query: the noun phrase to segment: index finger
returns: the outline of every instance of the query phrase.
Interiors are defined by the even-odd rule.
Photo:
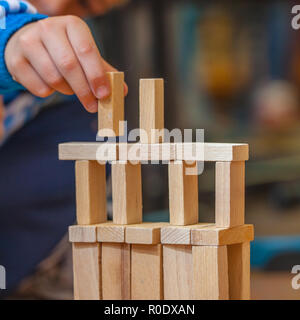
[[[87,80],[94,95],[99,99],[103,99],[109,96],[111,91],[109,80],[106,74],[107,70],[103,60],[98,49],[91,33],[87,25],[83,21],[79,20],[74,23],[67,25],[67,35],[77,57],[85,74]]]

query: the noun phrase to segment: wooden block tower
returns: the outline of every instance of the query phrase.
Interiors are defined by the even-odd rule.
[[[64,143],[59,145],[59,159],[64,160],[76,160],[77,225],[69,227],[69,238],[73,245],[74,285],[74,299],[143,299],[147,300],[164,299],[250,299],[250,241],[254,239],[253,226],[244,224],[244,194],[245,162],[248,158],[248,144],[200,143],[203,151],[201,160],[215,162],[215,223],[199,223],[198,218],[198,175],[186,175],[188,156],[181,151],[185,148],[195,148],[198,143],[163,143],[163,135],[151,129],[164,129],[163,102],[163,79],[141,79],[140,84],[140,127],[147,135],[141,134],[141,141],[137,143],[104,143],[96,142]],[[142,187],[141,164],[142,160],[163,160],[168,162],[169,170],[169,201],[170,223],[142,223]],[[113,73],[109,75],[112,82],[112,97],[106,102],[99,104],[99,129],[108,129],[109,134],[118,126],[115,119],[122,120],[124,114],[123,87],[123,73]],[[113,221],[107,221],[105,161],[112,161]],[[98,150],[105,145],[106,150],[105,157]],[[136,160],[134,164],[123,160]]]

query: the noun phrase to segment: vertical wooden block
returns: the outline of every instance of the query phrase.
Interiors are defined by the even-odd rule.
[[[159,300],[163,299],[163,288],[162,265],[162,247],[160,244],[156,245],[148,245],[132,244],[131,259],[131,296],[132,300]]]
[[[77,213],[77,223],[80,225],[87,225],[101,223],[105,222],[107,220],[106,201],[106,182],[105,165],[101,165],[96,161],[79,160],[81,161],[76,161],[75,167],[76,175],[76,191]]]
[[[192,246],[193,264],[193,270],[194,292],[194,299],[205,300],[225,300],[229,299],[228,274],[227,247],[225,246]]]
[[[163,142],[163,134],[161,135],[158,134],[158,130],[164,129],[164,84],[163,79],[140,79],[140,129],[146,130],[147,138],[142,133],[140,139],[141,143],[158,143]],[[156,131],[152,131],[152,129],[157,129]]]
[[[129,300],[131,296],[130,289],[130,271],[131,260],[130,245],[126,244],[112,243],[102,243],[102,294],[103,300]]]
[[[193,300],[193,267],[192,250],[192,246],[188,245],[163,245],[163,261],[164,283],[164,300]]]
[[[170,221],[170,225],[185,225],[196,224],[198,221],[198,175],[186,175],[186,170],[187,166],[184,161],[178,162],[171,161],[169,164],[169,199]]]
[[[228,259],[229,281],[229,295],[231,300],[250,300],[250,242],[235,244],[228,246]]]
[[[141,164],[132,164],[128,162],[127,164],[122,163],[118,163],[112,164],[112,186],[113,208],[113,222],[116,224],[131,224],[138,223],[142,222],[142,193],[141,170]]]
[[[108,72],[108,76],[110,81],[111,89],[111,95],[106,99],[102,100],[98,102],[98,129],[102,131],[98,133],[101,136],[109,136],[107,137],[124,135],[124,125],[119,123],[120,121],[124,121],[124,72]]]
[[[216,185],[216,196],[215,200],[216,224],[217,227],[229,227],[238,226],[244,224],[245,198],[245,161],[237,161],[235,162],[216,162],[216,175],[215,179]]]
[[[74,300],[101,300],[101,265],[100,261],[101,253],[101,245],[98,243],[73,243],[73,266],[74,288]]]

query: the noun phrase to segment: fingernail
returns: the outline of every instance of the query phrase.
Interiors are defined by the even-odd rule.
[[[110,90],[107,86],[103,85],[101,86],[97,89],[96,95],[97,93],[97,98],[99,99],[103,99],[108,97],[110,94]]]
[[[98,104],[95,100],[94,102],[87,106],[88,111],[92,113],[97,112],[98,110]]]

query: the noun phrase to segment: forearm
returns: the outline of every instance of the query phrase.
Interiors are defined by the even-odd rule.
[[[35,9],[24,1],[18,1],[19,6],[17,7],[12,5],[10,1],[0,1],[0,6],[4,8],[6,17],[5,20],[5,29],[0,29],[0,95],[11,91],[24,89],[24,87],[12,79],[10,74],[7,69],[4,57],[5,48],[8,41],[13,34],[22,27],[27,24],[31,22],[39,20],[48,17],[37,13]]]

